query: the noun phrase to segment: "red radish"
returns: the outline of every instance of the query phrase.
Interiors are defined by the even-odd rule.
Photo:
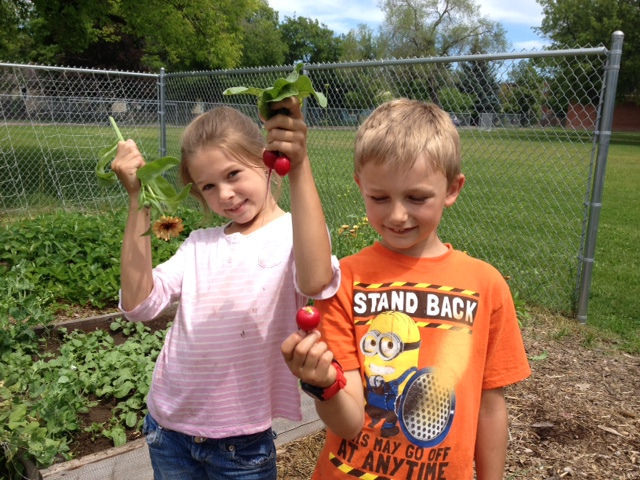
[[[282,155],[275,160],[273,167],[277,173],[281,176],[285,176],[289,172],[290,168],[290,160],[286,156]]]
[[[288,158],[284,155],[279,152],[270,150],[263,150],[263,161],[266,166],[270,169],[275,169],[277,173],[281,176],[285,176],[289,172],[290,168],[290,162]]]
[[[264,150],[262,156],[264,164],[270,169],[274,169],[274,164],[276,160],[278,157],[278,152],[270,150]]]
[[[296,322],[299,328],[307,332],[312,330],[316,328],[319,324],[321,319],[319,311],[315,307],[311,306],[306,306],[297,310],[296,318]]]
[[[263,161],[270,170],[273,169],[281,176],[285,176],[290,170],[290,161],[287,156],[277,151],[264,150],[263,155]],[[266,118],[270,118],[276,115],[290,115],[290,111],[285,108],[281,108],[275,111],[269,110],[270,115]]]

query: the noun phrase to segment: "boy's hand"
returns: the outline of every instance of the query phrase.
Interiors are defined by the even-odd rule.
[[[288,114],[275,114],[268,120],[264,124],[267,131],[267,144],[266,149],[280,152],[288,157],[291,163],[291,170],[295,169],[308,158],[307,149],[307,127],[304,121],[301,109],[300,101],[295,97],[289,97],[279,102],[271,104],[271,109],[274,113],[282,109],[288,110]]]
[[[305,335],[300,331],[294,333],[285,339],[281,346],[281,350],[285,361],[291,372],[302,381],[309,384],[323,388],[331,386],[336,381],[336,372],[335,368],[332,364],[333,356],[326,343],[320,339],[320,334],[318,330],[314,330]]]
[[[138,169],[144,165],[145,161],[136,144],[132,139],[118,142],[117,154],[111,164],[111,168],[114,172],[130,197],[136,197],[140,191],[141,185],[136,173]]]

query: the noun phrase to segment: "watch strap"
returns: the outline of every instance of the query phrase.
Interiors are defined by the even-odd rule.
[[[334,359],[332,363],[336,371],[336,378],[333,384],[324,388],[309,384],[305,382],[301,381],[300,382],[301,389],[306,393],[321,401],[325,401],[328,400],[337,394],[340,390],[344,388],[346,384],[346,380],[344,376],[344,372],[338,361]]]

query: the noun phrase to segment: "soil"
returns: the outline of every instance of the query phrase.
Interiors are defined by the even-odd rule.
[[[524,323],[523,335],[532,370],[530,378],[505,390],[510,418],[510,438],[505,479],[550,480],[563,479],[626,480],[640,478],[640,357],[619,351],[615,339],[604,338],[589,328],[559,315],[536,310]],[[278,451],[279,479],[296,480],[309,480],[323,442],[324,432],[321,431],[280,447]],[[81,435],[73,445],[74,456],[80,456],[111,447],[110,440],[92,440]],[[105,403],[88,414],[87,423],[109,417],[111,405]],[[129,432],[130,439],[139,438],[139,432]]]

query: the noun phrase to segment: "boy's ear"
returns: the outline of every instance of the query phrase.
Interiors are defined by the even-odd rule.
[[[360,186],[360,182],[358,177],[355,173],[354,176],[354,180],[358,186]]]
[[[459,174],[451,183],[448,187],[446,196],[445,201],[445,207],[449,207],[453,205],[457,199],[465,183],[466,179],[464,174]]]

